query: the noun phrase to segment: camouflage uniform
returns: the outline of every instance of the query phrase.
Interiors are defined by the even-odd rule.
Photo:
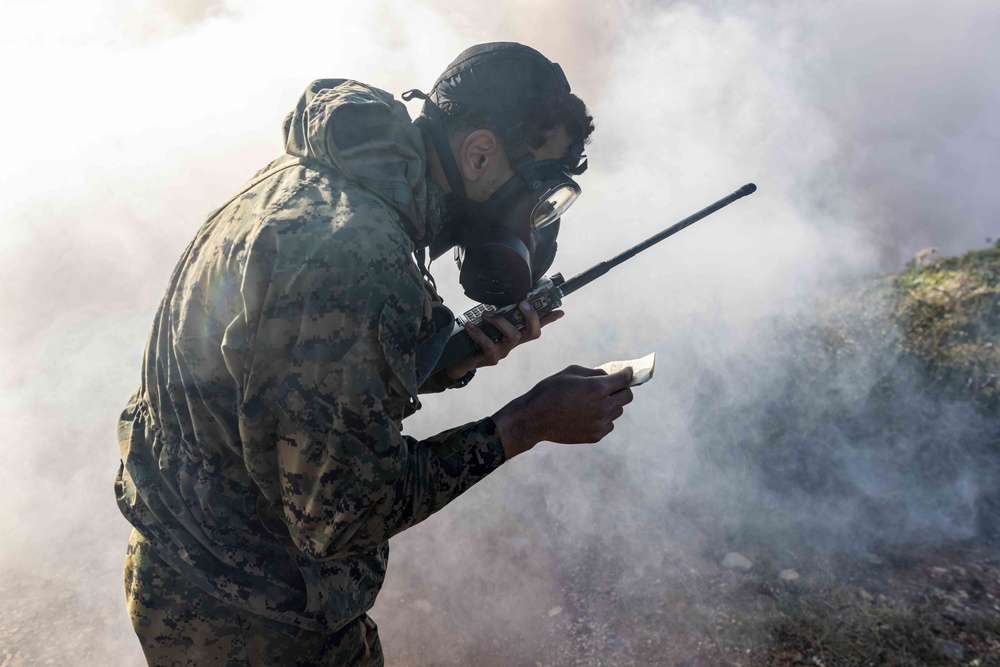
[[[401,421],[418,407],[417,391],[440,389],[433,378],[421,388],[415,361],[415,347],[433,331],[432,310],[436,298],[411,256],[441,229],[441,192],[427,174],[423,141],[402,105],[385,92],[347,79],[314,81],[284,123],[286,155],[269,165],[205,222],[177,264],[155,318],[145,352],[141,384],[118,422],[122,463],[115,483],[119,507],[135,528],[126,571],[129,603],[134,625],[152,664],[187,664],[163,646],[196,646],[249,621],[291,636],[339,638],[364,655],[367,646],[371,664],[382,664],[374,624],[363,615],[373,604],[384,577],[390,536],[428,517],[504,462],[503,448],[491,418],[467,424],[419,442],[401,434]],[[213,664],[254,664],[249,657],[229,659],[239,648],[228,647]]]
[[[375,623],[363,614],[336,632],[311,632],[252,613],[226,603],[196,587],[161,559],[137,530],[133,529],[125,564],[125,586],[128,610],[149,664],[166,667],[183,667],[189,665],[249,665],[303,667],[382,664],[382,655]]]

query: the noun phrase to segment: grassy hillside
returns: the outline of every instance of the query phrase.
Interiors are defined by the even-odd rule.
[[[703,376],[692,411],[707,484],[721,473],[731,475],[732,496],[707,499],[733,515],[741,540],[786,544],[796,542],[834,548],[845,543],[859,549],[925,539],[966,537],[996,532],[1000,518],[1000,292],[1000,246],[906,268],[903,272],[818,295],[811,311],[768,323],[745,349],[720,362]]]
[[[995,416],[1000,408],[1000,277],[1000,241],[993,249],[970,252],[958,257],[944,258],[924,266],[914,266],[890,279],[896,295],[895,317],[903,332],[902,350],[926,371],[927,390],[945,392],[952,396],[966,398],[987,413]]]
[[[732,474],[733,496],[706,499],[714,516],[732,517],[719,528],[705,530],[715,535],[705,555],[716,562],[726,551],[739,551],[755,562],[755,570],[744,578],[744,587],[769,590],[776,608],[773,619],[760,620],[770,638],[764,653],[749,662],[764,665],[1000,665],[1000,472],[1000,242],[995,247],[928,262],[913,262],[906,270],[824,294],[810,312],[770,323],[754,345],[720,364],[721,370],[705,376],[695,410],[706,475]],[[808,581],[776,585],[773,572],[789,566],[812,574]]]

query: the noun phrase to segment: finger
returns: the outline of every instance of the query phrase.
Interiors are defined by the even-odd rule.
[[[479,348],[479,353],[483,359],[492,364],[498,363],[498,345],[492,341],[487,334],[478,327],[467,321],[464,326],[466,332]]]
[[[610,395],[604,400],[605,411],[610,414],[616,413],[618,417],[624,409],[624,406],[628,404],[632,401],[632,393],[630,389],[626,388]]]
[[[523,316],[525,325],[523,333],[523,338],[527,340],[532,340],[537,339],[540,335],[541,326],[539,320],[537,310],[526,300],[519,303],[518,307]]]
[[[626,388],[613,393],[608,397],[611,399],[617,404],[623,406],[632,402],[634,396],[631,388],[626,387]]]
[[[605,384],[604,388],[609,395],[626,388],[631,380],[633,375],[633,368],[628,367],[609,375],[605,378],[600,378]]]
[[[613,431],[615,427],[614,422],[609,422],[605,428],[602,431],[597,441],[601,440]]]
[[[565,314],[565,312],[560,310],[555,310],[546,315],[540,319],[540,327],[543,327],[557,320],[562,318]]]
[[[521,333],[515,326],[502,316],[489,312],[485,316],[486,321],[497,329],[503,334],[504,338],[500,343],[501,347],[506,347],[508,350],[516,345],[521,340]]]
[[[576,365],[572,365],[561,371],[561,374],[585,377],[593,377],[608,376],[607,372],[603,370]]]

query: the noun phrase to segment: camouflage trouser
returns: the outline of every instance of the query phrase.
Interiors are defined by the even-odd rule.
[[[216,599],[190,583],[155,554],[148,543],[137,531],[133,530],[125,560],[124,581],[128,612],[149,666],[160,667],[279,667],[349,666],[382,667],[383,657],[375,623],[365,615],[333,634],[309,632],[246,612]]]

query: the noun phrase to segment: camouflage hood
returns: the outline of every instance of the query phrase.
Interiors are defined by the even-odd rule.
[[[309,85],[283,123],[285,150],[287,154],[319,163],[342,174],[375,194],[399,212],[408,224],[407,230],[418,247],[426,246],[442,226],[439,203],[441,199],[440,190],[426,172],[426,155],[420,130],[413,125],[404,105],[383,90],[349,79],[319,79]]]

